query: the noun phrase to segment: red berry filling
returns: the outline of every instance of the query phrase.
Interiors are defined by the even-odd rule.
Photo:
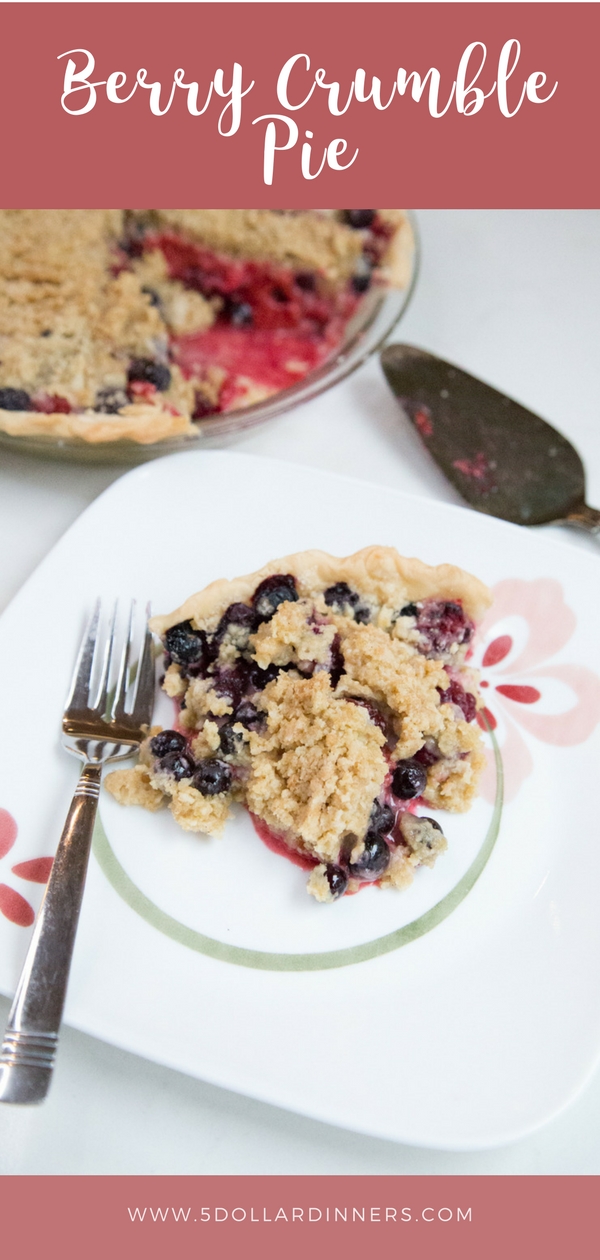
[[[440,699],[440,703],[452,703],[458,706],[462,711],[465,721],[470,722],[476,717],[476,700],[473,694],[465,690],[459,681],[451,678],[448,689],[444,690],[439,690]]]
[[[427,600],[418,608],[417,628],[421,635],[425,651],[433,655],[443,654],[451,649],[453,645],[460,645],[470,642],[474,632],[474,626],[458,602],[443,600]]]
[[[312,273],[272,263],[249,260],[234,260],[193,244],[172,233],[147,234],[144,240],[144,250],[160,248],[167,262],[170,277],[209,299],[218,299],[220,304],[215,325],[204,331],[174,338],[172,344],[172,356],[185,375],[202,377],[210,367],[218,367],[228,373],[216,404],[207,403],[198,394],[193,418],[198,420],[228,409],[246,391],[237,378],[250,379],[255,385],[271,393],[290,387],[320,365],[341,341],[346,324],[357,308],[359,298],[350,286],[340,294],[322,294]]]
[[[73,410],[70,403],[63,397],[56,395],[51,396],[45,395],[37,396],[33,401],[33,407],[35,411],[46,414],[69,413]]]

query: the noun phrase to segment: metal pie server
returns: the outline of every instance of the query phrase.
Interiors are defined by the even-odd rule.
[[[409,345],[398,344],[385,347],[380,360],[388,382],[438,466],[473,509],[521,525],[567,523],[576,525],[596,535],[600,534],[600,512],[585,503],[585,470],[575,447],[551,425],[512,399],[463,370],[427,352]]]

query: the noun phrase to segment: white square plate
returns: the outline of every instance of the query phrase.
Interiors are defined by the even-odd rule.
[[[182,834],[169,815],[122,809],[103,795],[65,1014],[71,1024],[124,1048],[215,1083],[336,1124],[399,1141],[456,1149],[491,1146],[522,1136],[564,1107],[591,1074],[600,1052],[600,853],[594,820],[599,750],[600,682],[595,673],[600,615],[600,566],[595,557],[484,516],[321,472],[227,452],[201,452],[170,457],[129,472],[80,517],[17,596],[0,621],[0,989],[13,991],[30,934],[24,925],[42,894],[27,864],[53,853],[77,771],[58,743],[60,718],[83,620],[95,596],[151,599],[155,610],[167,611],[214,578],[250,572],[277,555],[317,546],[340,556],[372,543],[388,544],[431,563],[449,561],[471,570],[495,588],[497,598],[477,650],[508,786],[499,834],[501,779],[492,754],[481,797],[467,816],[443,816],[450,851],[403,894],[372,888],[327,908],[306,897],[304,873],[265,848],[242,812],[219,842]]]

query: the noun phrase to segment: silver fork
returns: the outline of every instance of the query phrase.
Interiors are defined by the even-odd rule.
[[[117,605],[112,614],[108,636],[101,642],[99,632],[101,606],[98,600],[82,641],[62,724],[64,748],[84,763],[62,834],[10,1013],[0,1057],[0,1102],[28,1104],[42,1102],[50,1086],[88,862],[104,764],[130,756],[146,735],[142,728],[150,724],[154,697],[154,667],[151,634],[146,623],[141,651],[136,666],[131,664],[134,641],[135,601],[131,606],[114,692],[109,688],[117,633]]]

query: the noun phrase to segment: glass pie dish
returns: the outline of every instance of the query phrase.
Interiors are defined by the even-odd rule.
[[[406,282],[401,289],[374,283],[361,297],[359,304],[346,325],[341,339],[326,359],[296,382],[255,403],[208,415],[194,422],[194,432],[171,436],[145,444],[130,439],[90,442],[78,437],[60,437],[55,434],[10,434],[0,430],[0,446],[44,458],[103,464],[138,464],[169,453],[227,444],[246,432],[275,418],[283,412],[320,394],[350,374],[381,348],[404,313],[414,289],[419,266],[419,244],[414,214],[407,212],[405,242],[405,270]]]

